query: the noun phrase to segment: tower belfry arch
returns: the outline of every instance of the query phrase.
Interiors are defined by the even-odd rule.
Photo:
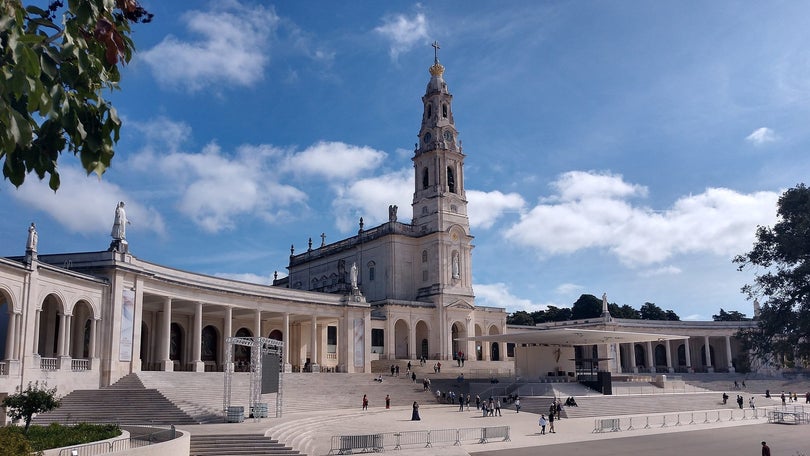
[[[249,367],[250,383],[248,402],[248,409],[256,420],[267,415],[266,404],[261,402],[261,394],[276,392],[275,418],[281,417],[283,400],[282,388],[283,384],[283,341],[262,337],[229,337],[225,339],[226,345],[226,358],[224,382],[223,413],[230,414],[232,402],[232,383],[234,372],[233,352],[235,346],[244,346],[250,348],[251,354]],[[273,376],[277,376],[277,382],[273,381]],[[272,378],[264,379],[265,374]]]

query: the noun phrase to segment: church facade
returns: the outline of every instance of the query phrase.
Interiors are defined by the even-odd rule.
[[[213,371],[246,369],[250,364],[250,352],[234,348],[233,365],[226,365],[227,337],[266,337],[284,341],[283,362],[288,371],[370,372],[373,359],[453,359],[505,360],[505,343],[456,340],[473,335],[502,334],[507,326],[505,309],[475,306],[472,282],[472,245],[464,183],[464,160],[452,114],[452,97],[443,78],[444,69],[436,56],[423,100],[424,109],[413,159],[414,177],[413,217],[410,223],[398,222],[396,206],[389,208],[389,221],[374,228],[360,228],[356,236],[289,256],[289,275],[270,286],[246,283],[184,271],[144,260],[134,255],[126,238],[127,221],[123,203],[117,204],[110,247],[105,251],[38,255],[36,227],[31,225],[24,256],[0,258],[0,396],[30,382],[44,381],[64,392],[107,385],[132,372],[147,370],[176,371]]]

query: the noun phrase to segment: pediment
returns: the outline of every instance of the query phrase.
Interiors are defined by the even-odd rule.
[[[474,310],[474,306],[463,300],[457,300],[445,306],[445,307],[449,309],[466,310],[464,311]]]

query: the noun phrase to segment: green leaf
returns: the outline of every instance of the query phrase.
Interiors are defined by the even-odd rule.
[[[49,186],[54,192],[57,191],[60,186],[61,181],[58,172],[54,171],[50,173]]]

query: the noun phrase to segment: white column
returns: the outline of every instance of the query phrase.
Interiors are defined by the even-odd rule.
[[[224,341],[228,337],[233,337],[232,320],[232,307],[229,306],[225,308],[225,314],[223,324],[224,331],[223,338],[221,361],[224,364],[228,358],[227,359],[227,355],[226,350],[228,350],[228,344]],[[229,372],[233,372],[232,366],[224,366],[224,371]]]
[[[10,313],[9,316],[8,326],[5,349],[5,360],[11,360],[15,359],[15,355],[14,351],[16,342],[16,325],[17,315],[14,313]]]
[[[290,334],[290,313],[285,312],[283,316],[283,341],[284,343],[282,352],[283,360],[284,372],[292,372],[292,367],[290,363],[290,343],[291,339]]]
[[[389,319],[386,320],[386,330],[385,337],[386,341],[385,350],[387,355],[387,359],[392,360],[396,358],[395,351],[395,329],[394,331],[395,324],[390,317]]]
[[[652,341],[647,341],[646,344],[646,350],[647,366],[650,373],[655,372],[655,363],[653,354],[653,350]]]
[[[162,328],[163,331],[161,361],[163,365],[163,370],[168,372],[173,371],[173,362],[170,358],[171,330],[171,315],[172,301],[170,297],[165,297],[163,305]]]
[[[67,319],[65,314],[59,314],[59,322],[60,320],[59,331],[57,337],[57,353],[54,355],[57,357],[61,357],[64,353],[64,344],[66,328],[66,321]]]
[[[193,340],[192,339],[193,346],[192,355],[194,367],[194,372],[204,372],[204,364],[201,359],[202,318],[203,310],[202,302],[197,302],[195,306]]]
[[[261,310],[257,308],[255,312],[254,319],[254,337],[265,337],[262,333],[261,322]]]
[[[38,349],[40,333],[40,323],[41,311],[36,309],[34,320],[34,331],[33,346],[32,355],[38,355]]]
[[[409,326],[408,341],[408,355],[409,359],[417,359],[415,326],[412,321]]]
[[[65,322],[66,329],[64,334],[65,338],[63,357],[71,357],[71,343],[72,323],[72,319],[73,321],[72,315],[66,315]]]
[[[735,368],[733,366],[732,359],[732,355],[730,341],[730,336],[726,335],[725,338],[725,343],[727,362],[728,371],[731,373],[735,372]]]
[[[704,339],[704,349],[706,360],[706,366],[707,372],[713,372],[714,370],[713,365],[715,364],[711,358],[711,353],[709,341],[709,336],[705,334]]]
[[[97,321],[94,317],[90,321],[90,331],[88,352],[88,356],[91,360],[96,357],[96,331]]]
[[[23,338],[24,330],[24,320],[22,314],[17,314],[16,321],[16,335],[14,343],[14,348],[12,352],[15,360],[21,360],[24,356],[23,350],[24,342]]]
[[[690,339],[685,339],[684,343],[685,353],[685,360],[686,364],[687,372],[692,373],[693,371],[691,360]]]
[[[635,355],[635,344],[634,342],[630,344],[630,355],[629,353],[630,358],[631,370],[634,374],[638,372],[636,356]]]
[[[669,373],[673,373],[675,370],[673,366],[671,352],[670,341],[665,339],[664,344],[666,352],[666,356],[667,368]]]
[[[314,313],[311,317],[310,359],[310,365],[312,373],[319,372],[319,366],[317,363],[318,358],[317,335],[317,317]]]
[[[617,343],[613,345],[616,347],[616,373],[621,375],[622,371],[622,344],[621,344],[617,342]]]

